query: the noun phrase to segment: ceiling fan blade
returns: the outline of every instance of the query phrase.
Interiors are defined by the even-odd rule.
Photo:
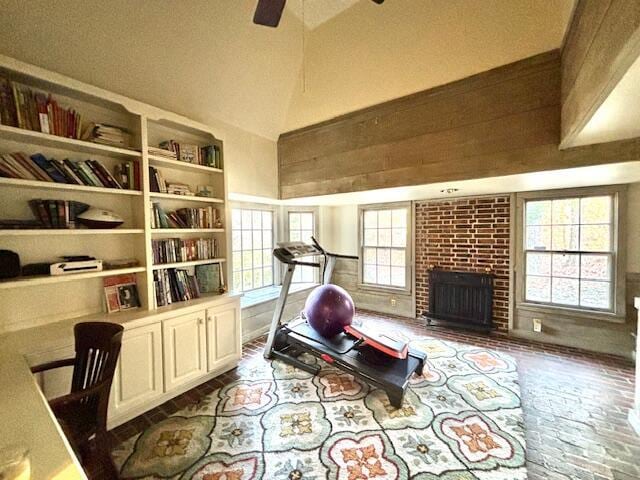
[[[373,1],[377,4],[383,4],[384,0],[371,0]]]
[[[256,24],[272,27],[277,27],[280,21],[286,0],[259,0],[254,14],[253,21]]]

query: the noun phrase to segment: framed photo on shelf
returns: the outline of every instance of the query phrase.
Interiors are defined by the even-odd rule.
[[[124,274],[105,278],[103,282],[106,305],[108,313],[114,313],[140,307],[141,306],[135,274]]]

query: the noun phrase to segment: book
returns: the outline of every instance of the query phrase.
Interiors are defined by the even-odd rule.
[[[219,264],[211,264],[209,265],[199,265],[195,266],[195,275],[200,292],[205,293],[219,293],[222,286],[220,273],[221,265]]]
[[[66,179],[51,163],[44,155],[38,153],[38,154],[31,155],[31,159],[45,172],[49,175],[54,182],[59,183],[68,183]]]
[[[140,307],[141,305],[137,287],[136,274],[125,274],[103,278],[103,283],[107,312],[112,313]]]
[[[6,78],[0,76],[0,123],[7,126],[18,127],[18,122],[15,101],[13,95],[13,89],[10,81]]]

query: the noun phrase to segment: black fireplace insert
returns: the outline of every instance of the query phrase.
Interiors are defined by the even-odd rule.
[[[429,310],[423,313],[428,325],[439,325],[471,328],[476,330],[489,331],[493,328],[493,273],[484,273],[449,271],[435,269],[429,271]]]

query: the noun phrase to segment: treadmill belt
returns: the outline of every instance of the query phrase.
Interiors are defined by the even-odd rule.
[[[347,365],[362,375],[375,379],[382,379],[383,383],[404,384],[417,368],[420,361],[409,354],[406,359],[398,359],[390,356],[386,357],[384,362],[370,362],[360,356],[357,348],[343,354],[336,354],[335,351],[345,351],[357,341],[353,338],[345,334],[340,334],[333,338],[327,339],[321,336],[305,322],[292,326],[289,336],[290,340],[306,350],[314,350],[322,354],[328,355],[337,361]]]

